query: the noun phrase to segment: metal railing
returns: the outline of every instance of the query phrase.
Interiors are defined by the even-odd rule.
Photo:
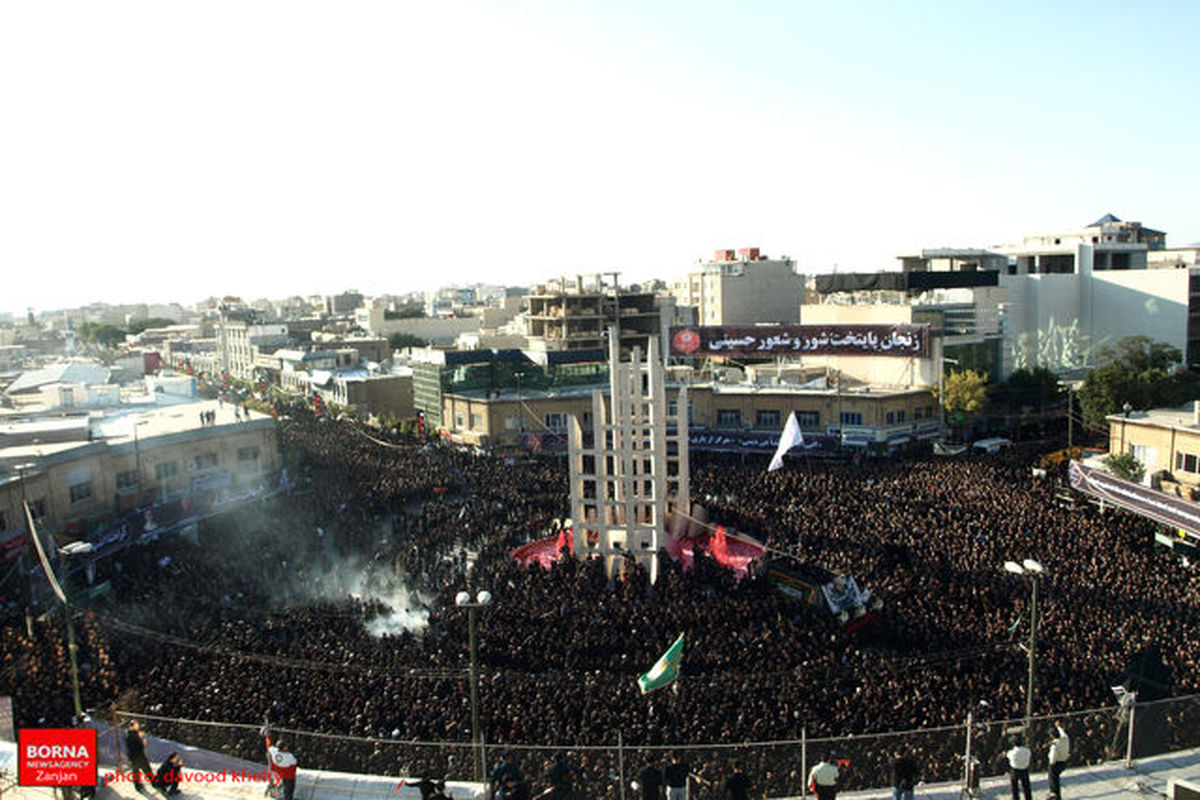
[[[574,766],[582,796],[631,800],[631,783],[648,761],[660,762],[677,753],[699,778],[693,785],[692,800],[715,800],[723,795],[721,782],[732,761],[739,760],[759,793],[768,797],[802,797],[808,794],[807,772],[823,757],[839,763],[841,790],[857,790],[890,786],[890,765],[898,754],[910,755],[919,764],[921,780],[929,784],[966,783],[966,765],[974,760],[983,780],[1003,774],[1006,764],[1004,754],[1023,729],[1023,719],[982,720],[971,717],[956,726],[811,739],[802,727],[799,738],[752,742],[693,744],[628,744],[619,733],[616,742],[593,744],[537,744],[481,743],[478,755],[470,742],[429,742],[272,728],[287,739],[305,768],[390,776],[472,776],[476,754],[491,768],[507,753],[515,753],[531,786],[545,785],[545,769],[558,760]],[[1200,694],[1147,703],[1134,703],[1032,718],[1033,771],[1044,771],[1055,722],[1061,722],[1072,738],[1070,765],[1074,767],[1123,760],[1130,767],[1136,759],[1200,746]],[[242,759],[262,759],[260,725],[180,719],[115,710],[111,721],[119,724],[136,717],[152,735]]]

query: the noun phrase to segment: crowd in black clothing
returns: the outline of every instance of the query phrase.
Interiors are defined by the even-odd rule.
[[[1152,525],[1133,516],[1061,504],[1049,482],[1035,480],[1021,454],[956,461],[921,460],[795,465],[767,474],[764,463],[692,453],[692,489],[712,517],[802,561],[853,576],[884,603],[870,634],[853,633],[829,613],[780,593],[761,572],[741,581],[702,555],[689,573],[666,562],[654,587],[637,568],[609,581],[598,562],[562,560],[549,571],[516,565],[507,554],[568,512],[565,465],[554,458],[514,461],[403,440],[299,413],[280,427],[293,490],[205,522],[195,539],[169,536],[98,562],[96,580],[111,580],[113,591],[79,623],[85,703],[174,717],[242,723],[243,729],[214,729],[149,722],[152,731],[256,758],[261,748],[254,731],[266,711],[275,726],[371,739],[367,742],[289,736],[306,766],[402,774],[470,773],[467,615],[452,600],[462,588],[490,590],[495,602],[478,615],[482,730],[485,743],[575,747],[571,767],[586,796],[616,796],[613,752],[583,749],[622,741],[631,752],[663,753],[672,745],[776,740],[857,735],[848,782],[885,786],[896,742],[861,735],[962,723],[969,711],[1009,719],[1023,713],[1025,657],[1014,641],[1028,631],[1029,586],[1000,568],[1005,560],[1037,559],[1043,566],[1036,713],[1058,713],[1109,705],[1109,688],[1132,657],[1151,645],[1163,651],[1178,695],[1200,688],[1200,574],[1152,550]],[[60,615],[36,621],[30,638],[23,621],[2,631],[0,667],[15,693],[18,724],[53,723],[71,711]],[[797,790],[803,780],[794,745],[740,751],[757,791]],[[635,681],[683,630],[688,639],[678,688],[641,696]],[[954,777],[961,740],[937,733],[914,741],[912,754],[930,776]],[[1114,719],[1087,717],[1073,734],[1082,756],[1109,746]],[[687,759],[720,787],[731,751],[688,747]],[[526,779],[541,783],[550,752],[524,751]],[[457,742],[460,746],[420,747],[411,742]],[[412,630],[398,627],[405,603]]]

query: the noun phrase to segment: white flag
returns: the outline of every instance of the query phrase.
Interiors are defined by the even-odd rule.
[[[782,468],[784,455],[794,447],[803,444],[804,440],[803,433],[798,423],[794,410],[789,416],[783,431],[776,451],[768,467],[768,472]]]

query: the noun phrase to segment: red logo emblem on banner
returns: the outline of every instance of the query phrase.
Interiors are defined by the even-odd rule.
[[[21,786],[44,786],[97,785],[97,732],[93,729],[22,729],[19,733],[19,760],[18,781]]]
[[[699,348],[701,344],[701,338],[697,331],[689,328],[685,328],[675,333],[673,344],[676,351],[683,354],[690,354]]]

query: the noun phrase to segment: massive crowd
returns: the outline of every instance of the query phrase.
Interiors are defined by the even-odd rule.
[[[828,612],[778,592],[762,571],[741,581],[702,555],[689,573],[668,562],[654,587],[638,569],[610,582],[597,562],[562,560],[548,572],[515,564],[508,554],[568,511],[565,469],[560,459],[497,459],[435,445],[383,440],[351,423],[323,422],[297,413],[280,428],[293,489],[204,522],[195,538],[173,536],[123,550],[97,563],[95,581],[110,580],[113,590],[77,621],[85,705],[146,713],[150,732],[222,748],[251,759],[262,754],[256,731],[266,714],[274,725],[350,738],[291,737],[302,765],[401,774],[470,774],[467,614],[452,599],[463,588],[490,590],[495,602],[478,613],[482,732],[491,749],[516,747],[535,782],[543,764],[563,755],[536,746],[568,746],[578,782],[588,796],[615,796],[617,734],[629,753],[680,751],[698,772],[713,775],[737,756],[762,792],[798,791],[802,781],[795,744],[727,749],[687,745],[856,736],[829,746],[852,763],[847,783],[884,785],[895,748],[905,746],[933,778],[953,778],[961,732],[894,738],[885,732],[962,725],[969,712],[982,722],[1022,716],[1026,659],[1016,644],[1028,632],[1029,585],[1000,568],[1006,560],[1036,559],[1043,564],[1036,713],[1057,714],[1113,704],[1110,689],[1135,655],[1156,647],[1172,671],[1176,695],[1200,689],[1200,573],[1153,549],[1153,527],[1138,517],[1060,501],[1051,482],[1033,479],[1024,453],[968,459],[804,463],[771,473],[753,459],[692,454],[693,495],[704,502],[712,519],[754,535],[793,560],[850,575],[884,602],[873,624],[852,630]],[[5,626],[0,643],[0,677],[14,691],[18,724],[60,723],[71,714],[61,613]],[[635,682],[682,630],[688,635],[681,676],[675,688],[641,696]],[[1074,719],[1079,758],[1105,756],[1118,724],[1108,713]],[[212,728],[153,721],[155,716],[240,723],[243,727]],[[1001,750],[999,723],[977,745]]]

